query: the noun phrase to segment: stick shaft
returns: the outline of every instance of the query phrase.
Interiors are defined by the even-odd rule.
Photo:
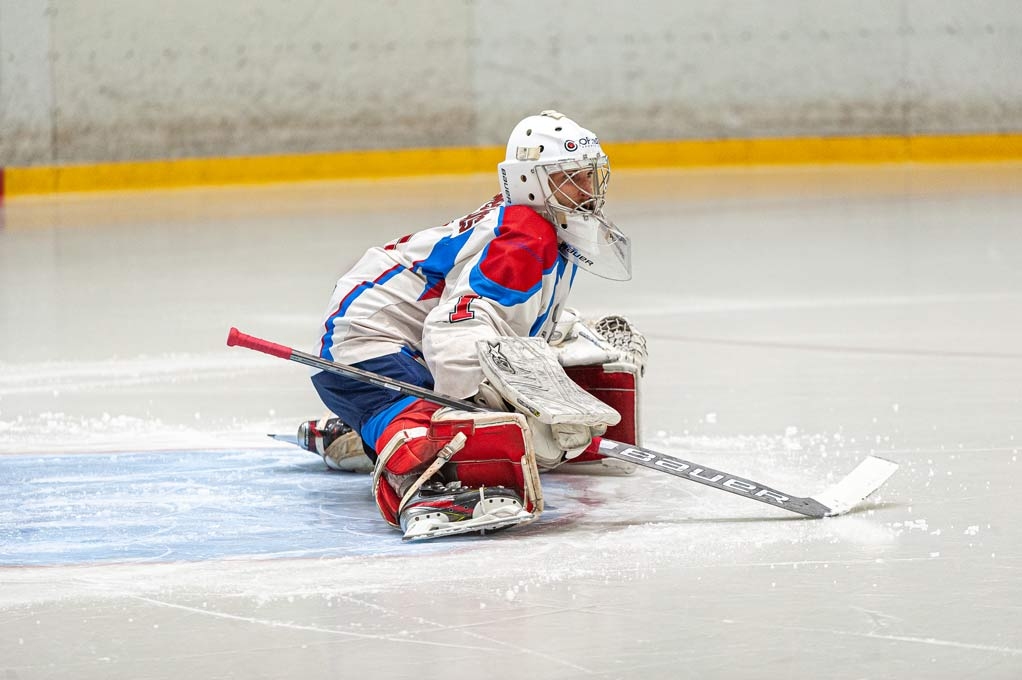
[[[352,366],[327,360],[314,355],[243,333],[232,327],[227,340],[228,346],[238,346],[254,350],[364,382],[389,389],[445,406],[468,411],[484,411],[485,409],[468,401],[447,397],[432,390],[381,375]]]

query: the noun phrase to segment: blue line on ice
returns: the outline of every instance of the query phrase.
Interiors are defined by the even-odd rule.
[[[370,478],[366,475],[327,472],[319,459],[299,450],[137,452],[90,454],[3,456],[0,466],[0,566],[32,566],[126,562],[166,562],[229,558],[310,558],[448,550],[473,537],[409,545],[381,519],[370,495]],[[544,514],[544,520],[558,517],[556,509]],[[557,496],[555,482],[547,494]]]

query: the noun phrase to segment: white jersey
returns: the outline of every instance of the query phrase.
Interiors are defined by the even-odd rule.
[[[320,357],[349,364],[402,351],[424,362],[434,378],[436,391],[459,399],[474,395],[483,378],[476,352],[476,342],[498,336],[537,336],[548,338],[567,297],[578,267],[560,255],[557,235],[551,223],[527,205],[506,206],[499,195],[474,212],[442,226],[424,230],[369,250],[337,283],[324,319],[317,348]]]

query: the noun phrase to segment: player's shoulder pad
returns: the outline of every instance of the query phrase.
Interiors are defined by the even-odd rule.
[[[544,275],[552,272],[559,259],[558,242],[554,226],[529,206],[506,206],[500,222],[496,227],[493,239],[488,243],[476,268],[472,273],[471,286],[481,294],[509,306],[523,302],[539,289]]]
[[[557,234],[553,225],[532,207],[521,205],[514,205],[505,207],[502,221],[498,227],[496,239],[508,243],[513,243],[535,255],[541,263],[544,271],[549,271],[556,263],[559,255]]]

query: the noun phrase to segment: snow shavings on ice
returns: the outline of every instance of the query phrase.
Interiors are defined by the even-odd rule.
[[[156,418],[141,418],[124,415],[112,415],[105,413],[98,417],[74,416],[59,412],[45,412],[32,416],[19,416],[9,421],[0,420],[0,455],[22,453],[59,453],[138,450],[158,451],[172,449],[199,448],[203,449],[229,447],[241,445],[256,448],[281,446],[259,433],[273,431],[267,427],[279,429],[279,424],[234,424],[226,426],[215,432],[178,425],[169,425]]]
[[[168,354],[83,362],[59,361],[24,364],[0,364],[0,454],[29,453],[156,450],[242,446],[261,448],[272,444],[262,435],[268,432],[293,432],[299,417],[278,417],[272,408],[261,418],[237,417],[230,411],[230,399],[216,397],[214,414],[204,413],[199,402],[191,411],[185,406],[196,394],[209,408],[210,390],[240,377],[263,383],[277,374],[291,376],[294,367],[254,353],[213,352],[206,354]]]
[[[803,433],[793,426],[788,426],[783,433],[771,434],[724,436],[694,435],[687,434],[675,435],[661,431],[643,441],[647,447],[732,473],[775,485],[789,482],[795,486],[783,490],[802,495],[808,495],[834,483],[850,472],[864,455],[861,451],[846,450],[848,443],[841,434],[817,434]]]
[[[266,358],[253,353],[223,353],[204,354],[170,354],[86,362],[78,361],[63,361],[11,364],[0,363],[0,397],[29,394],[52,394],[57,397],[62,392],[86,391],[100,389],[134,387],[144,385],[173,383],[181,381],[218,380],[272,367],[281,368],[281,362],[272,363]]]

